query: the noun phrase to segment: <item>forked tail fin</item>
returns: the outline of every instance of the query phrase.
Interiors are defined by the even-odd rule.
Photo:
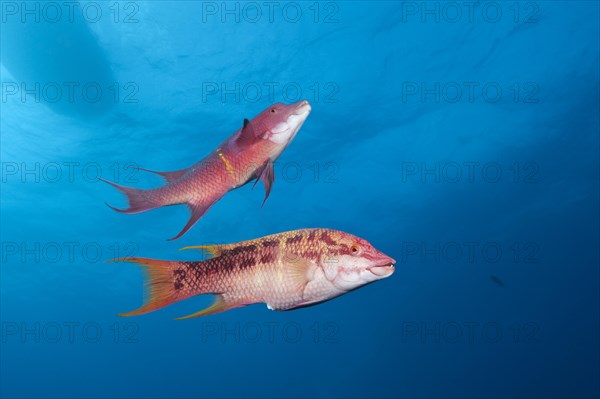
[[[123,186],[101,178],[98,179],[113,186],[126,195],[128,201],[129,207],[125,209],[119,209],[107,203],[105,204],[117,212],[131,214],[141,213],[150,210],[169,205],[181,204],[185,203],[189,207],[191,214],[187,223],[181,231],[175,236],[168,240],[174,240],[179,238],[188,231],[191,227],[195,225],[200,218],[221,198],[223,194],[215,198],[205,198],[197,200],[191,200],[188,202],[178,202],[174,201],[170,202],[157,200],[155,197],[149,194],[150,190],[137,189]],[[180,172],[171,172],[175,174]]]
[[[112,182],[102,178],[98,179],[113,186],[126,195],[129,206],[127,209],[119,209],[107,203],[110,208],[121,213],[131,214],[140,213],[163,206],[164,204],[157,203],[150,198],[147,194],[147,190],[137,189],[123,186]]]
[[[131,262],[139,264],[145,270],[145,295],[144,304],[138,309],[128,312],[119,314],[119,316],[133,316],[145,314],[167,306],[173,303],[190,297],[195,295],[215,293],[214,291],[201,291],[197,288],[193,288],[185,279],[188,266],[185,262],[158,260],[147,258],[141,258],[130,257],[116,259],[111,262]],[[246,305],[234,300],[228,299],[226,295],[218,292],[212,305],[202,310],[178,319],[186,319],[209,315],[221,312]]]
[[[180,296],[175,288],[176,283],[173,270],[179,262],[173,261],[168,261],[145,258],[137,258],[132,257],[128,258],[119,258],[114,260],[115,263],[120,261],[138,263],[143,269],[145,273],[144,290],[145,290],[143,306],[135,310],[128,312],[119,314],[119,316],[132,316],[144,314],[164,307],[184,298]]]

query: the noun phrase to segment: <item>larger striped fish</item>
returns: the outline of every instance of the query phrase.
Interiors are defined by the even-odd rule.
[[[170,172],[159,172],[137,168],[160,175],[168,182],[163,186],[152,189],[140,189],[125,187],[101,178],[105,182],[111,184],[127,196],[129,207],[125,209],[118,209],[109,205],[113,209],[119,212],[131,214],[143,212],[168,205],[185,204],[190,208],[191,217],[180,233],[171,239],[177,239],[187,232],[211,207],[228,192],[256,179],[264,183],[266,192],[263,204],[268,197],[275,177],[273,167],[273,163],[294,138],[311,111],[311,107],[307,100],[289,105],[278,103],[270,106],[251,120],[244,119],[242,126],[215,150],[202,160],[186,169]]]
[[[136,262],[146,270],[146,302],[138,309],[120,315],[129,316],[144,314],[164,307],[178,301],[202,294],[216,294],[216,299],[210,307],[182,318],[188,318],[208,315],[256,303],[266,303],[268,308],[276,310],[288,310],[329,300],[364,285],[389,276],[394,272],[393,259],[377,250],[367,241],[347,233],[328,229],[305,229],[291,231],[233,244],[187,247],[205,250],[214,257],[203,261],[175,261],[140,258],[121,258],[116,261]]]

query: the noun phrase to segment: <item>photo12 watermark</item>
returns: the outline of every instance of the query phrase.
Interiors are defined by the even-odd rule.
[[[126,104],[138,104],[139,85],[135,82],[87,82],[68,81],[62,82],[29,82],[3,81],[1,84],[1,99],[2,103],[14,102],[15,101],[23,103],[44,103],[55,104],[59,103],[76,104],[92,104],[103,103]]]
[[[540,182],[540,167],[538,163],[533,161],[516,161],[508,163],[503,163],[492,161],[459,161],[427,162],[405,161],[401,163],[401,183],[448,184],[465,183],[472,184],[483,183],[481,184],[510,183],[534,184]]]
[[[214,102],[238,104],[241,103],[256,103],[260,101],[265,101],[274,102],[278,99],[287,103],[292,103],[305,99],[312,103],[339,103],[340,86],[334,81],[301,83],[291,81],[285,82],[259,82],[255,81],[251,82],[224,82],[210,81],[202,83],[201,94],[202,103]]]
[[[308,343],[321,344],[335,344],[340,342],[340,327],[338,323],[331,321],[314,322],[307,325],[295,322],[214,322],[207,321],[201,324],[200,341],[204,343],[227,344],[235,343],[252,344],[304,344]]]
[[[43,23],[51,24],[64,23],[76,23],[81,21],[92,24],[107,21],[114,23],[122,23],[131,24],[139,22],[140,3],[133,1],[2,1],[0,5],[1,21],[7,23],[38,24]]]
[[[89,183],[98,183],[100,177],[117,183],[128,184],[139,182],[138,175],[140,169],[137,164],[130,162],[105,164],[93,161],[89,162],[70,161],[30,162],[5,161],[0,164],[0,170],[1,174],[0,179],[2,183],[60,183],[78,183],[82,182]]]
[[[461,103],[496,103],[506,100],[514,103],[531,104],[536,104],[540,102],[540,88],[537,82],[518,82],[504,83],[492,81],[451,81],[447,82],[433,81],[404,81],[401,85],[401,103],[432,103],[437,104],[446,103],[450,104]]]
[[[529,264],[536,264],[540,262],[540,244],[535,241],[517,241],[506,243],[495,241],[477,241],[437,241],[433,242],[421,241],[405,241],[401,243],[401,251],[400,263],[432,264],[494,264],[498,263]]]
[[[399,3],[401,14],[400,19],[402,23],[432,23],[439,24],[444,23],[448,24],[465,23],[484,23],[495,24],[506,21],[516,24],[533,24],[539,22],[540,8],[538,2],[524,1],[422,1],[404,1]]]
[[[1,325],[1,340],[2,344],[84,344],[112,343],[117,344],[134,344],[139,342],[139,324],[132,322],[117,322],[107,325],[98,322],[54,321],[41,322],[3,321]]]
[[[245,2],[235,1],[202,1],[201,19],[202,23],[245,23],[249,24],[264,23],[282,23],[295,24],[300,23],[333,24],[339,23],[340,7],[339,2],[327,1],[323,2],[319,1],[249,1]]]
[[[400,342],[404,344],[497,344],[505,343],[522,344],[535,344],[541,342],[540,331],[540,324],[534,321],[518,322],[504,322],[488,321],[484,322],[472,321],[403,321],[401,325]]]
[[[136,256],[139,251],[139,245],[134,242],[114,242],[102,243],[91,241],[84,242],[75,240],[71,241],[51,241],[47,242],[37,241],[30,242],[22,241],[3,241],[0,243],[1,247],[1,263],[10,265],[15,264],[55,264],[59,263],[64,264],[92,264],[115,260],[119,258]]]

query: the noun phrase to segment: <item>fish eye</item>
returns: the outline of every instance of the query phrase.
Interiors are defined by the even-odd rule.
[[[361,251],[360,245],[354,244],[350,248],[353,255],[359,255]]]
[[[275,109],[273,107],[271,110],[271,113],[275,113]]]

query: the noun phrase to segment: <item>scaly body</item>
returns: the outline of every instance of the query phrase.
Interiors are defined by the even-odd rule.
[[[210,208],[214,204],[228,192],[256,179],[262,180],[266,188],[265,202],[269,195],[274,179],[273,163],[294,138],[310,112],[311,108],[307,100],[291,105],[275,104],[265,110],[251,120],[244,119],[243,126],[205,158],[189,168],[172,172],[158,172],[145,169],[139,169],[162,175],[168,183],[161,187],[145,190],[126,187],[101,179],[117,188],[127,196],[129,207],[125,209],[110,208],[123,213],[138,213],[164,206],[183,204],[187,204],[191,211],[190,219],[181,232],[171,239],[177,239],[190,229]]]
[[[233,244],[210,246],[186,247],[205,250],[213,255],[211,259],[195,262],[165,261],[140,258],[124,258],[119,260],[139,263],[148,270],[147,290],[148,300],[142,308],[122,315],[128,316],[146,313],[184,299],[203,294],[218,294],[213,306],[187,317],[196,317],[256,303],[265,303],[270,309],[286,310],[322,302],[338,296],[363,285],[393,274],[395,261],[374,248],[366,241],[347,233],[328,229],[302,229]]]

